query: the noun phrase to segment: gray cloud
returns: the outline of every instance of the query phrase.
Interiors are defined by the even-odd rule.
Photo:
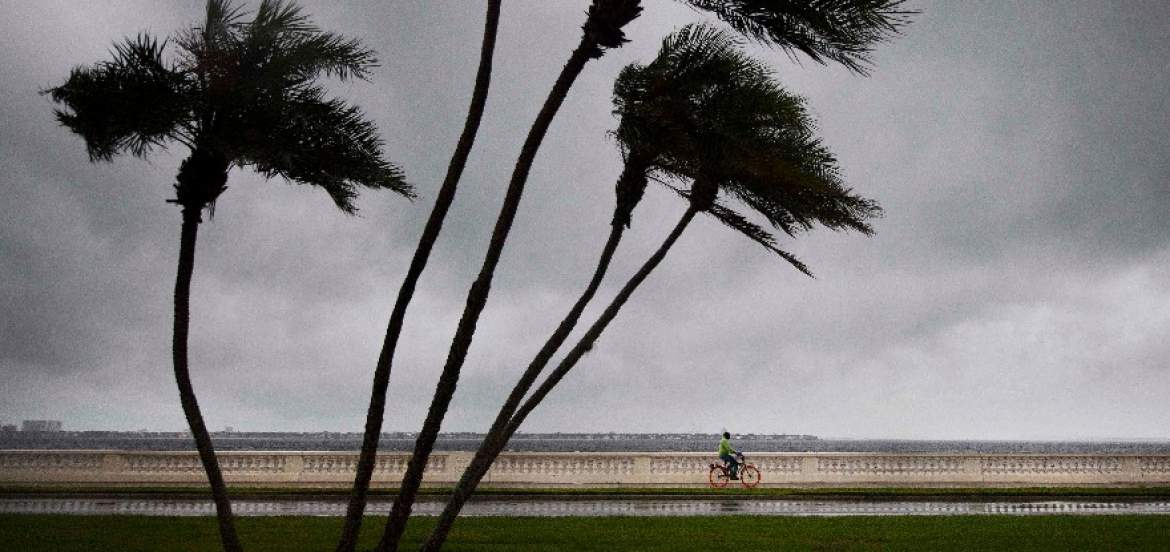
[[[1167,104],[1170,10],[1160,2],[1033,4],[929,3],[903,37],[878,49],[875,74],[868,80],[755,47],[789,88],[807,96],[850,184],[887,209],[875,238],[816,231],[784,245],[809,263],[819,277],[812,281],[709,219],[697,222],[580,365],[527,424],[529,430],[600,431],[717,430],[795,432],[842,436],[998,438],[1170,437],[1161,421],[1170,415],[1164,395],[1170,388],[1170,288],[1165,276],[1170,256],[1170,111]],[[214,219],[201,228],[193,294],[192,362],[197,391],[212,428],[360,430],[369,380],[390,308],[466,113],[483,20],[479,3],[305,3],[319,24],[360,37],[381,53],[382,65],[369,83],[336,84],[335,91],[365,108],[386,137],[388,156],[402,165],[422,196],[412,204],[387,194],[365,194],[359,217],[345,217],[320,192],[235,171]],[[70,67],[106,58],[111,42],[144,29],[162,36],[199,18],[196,3],[10,3],[0,19],[0,260],[0,420],[61,417],[70,428],[182,428],[169,362],[170,310],[179,223],[177,210],[165,203],[182,151],[90,165],[81,142],[53,123],[50,103],[36,91],[64,79]],[[445,429],[483,430],[518,373],[585,284],[605,235],[620,158],[605,133],[614,126],[609,96],[612,80],[622,65],[652,58],[663,34],[701,16],[675,3],[647,0],[646,14],[631,26],[632,43],[588,66],[545,139]],[[567,2],[506,3],[488,111],[458,197],[411,309],[394,373],[386,427],[410,431],[420,422],[524,134],[577,37],[584,7]],[[599,297],[607,301],[683,213],[679,199],[659,189],[648,194]]]

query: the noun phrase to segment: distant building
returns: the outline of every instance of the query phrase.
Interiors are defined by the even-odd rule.
[[[55,432],[62,431],[62,422],[58,420],[22,420],[21,431],[24,432]]]

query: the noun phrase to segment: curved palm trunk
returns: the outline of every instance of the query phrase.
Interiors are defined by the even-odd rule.
[[[431,404],[397,495],[383,536],[377,548],[379,552],[396,551],[422,480],[423,472],[458,382],[460,370],[470,348],[478,319],[487,301],[494,272],[518,208],[529,172],[544,135],[573,83],[598,47],[586,36],[582,40],[563,69],[532,126],[519,156],[479,274],[469,291],[461,318]]]
[[[208,478],[216,508],[219,531],[224,550],[228,552],[241,552],[242,548],[236,532],[226,488],[209,434],[204,423],[189,376],[187,346],[189,326],[189,298],[198,226],[201,222],[200,207],[184,207],[182,211],[182,222],[179,261],[174,296],[173,360],[175,377],[183,410],[194,439],[202,463]]]
[[[389,322],[383,346],[375,369],[363,440],[354,484],[342,534],[336,548],[337,552],[352,552],[356,546],[373,471],[376,463],[376,456],[384,415],[387,390],[397,341],[402,331],[405,315],[418,281],[424,269],[450,207],[481,121],[489,89],[494,49],[502,0],[488,0],[487,11],[480,60],[471,102],[463,131],[449,165],[448,170],[397,297]]]
[[[614,224],[590,283],[517,382],[477,451],[475,456],[461,478],[423,549],[437,551],[444,541],[460,510],[475,490],[479,482],[489,469],[494,459],[507,443],[507,428],[512,416],[540,373],[569,335],[603,279],[623,232],[623,226]]]
[[[601,334],[637,288],[658,265],[699,211],[690,206],[663,243],[626,284],[575,346],[549,375],[546,379],[518,410],[509,423],[507,437],[511,437],[531,412],[559,382],[592,347]]]
[[[659,264],[698,212],[694,207],[688,209],[664,242],[625,285],[581,339],[518,410],[509,423],[507,437],[511,437],[530,413],[592,347],[601,334],[637,288]]]
[[[698,212],[695,208],[689,208],[664,242],[625,285],[597,320],[557,367],[506,424],[501,435],[492,441],[492,445],[489,449],[487,440],[477,453],[476,460],[465,472],[453,496],[441,515],[437,526],[422,547],[422,551],[436,551],[440,550],[461,508],[508,441],[531,412],[593,345],[597,339],[637,288],[664,258],[666,254]]]
[[[491,451],[502,450],[508,440],[505,434],[508,422],[536,379],[575,327],[585,308],[592,299],[604,277],[625,229],[625,223],[615,212],[615,219],[611,225],[611,231],[604,246],[593,275],[585,290],[531,362],[513,388],[452,495],[432,534],[424,548],[437,550],[444,541],[457,515],[489,468],[496,455]],[[627,183],[643,177],[645,168],[628,162],[619,180],[618,189],[622,190],[628,187]]]

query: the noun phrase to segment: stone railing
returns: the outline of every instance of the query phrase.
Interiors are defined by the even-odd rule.
[[[992,454],[758,453],[747,458],[763,472],[763,486],[824,487],[907,486],[1129,486],[1170,484],[1170,455],[1080,454]],[[717,459],[707,453],[504,453],[496,462],[483,484],[500,487],[692,487],[706,485],[709,465]],[[173,486],[203,485],[206,479],[196,452],[162,452],[75,450],[0,450],[0,485]],[[219,452],[219,460],[227,483],[251,486],[307,487],[343,487],[351,485],[357,457],[355,452]],[[425,471],[426,485],[453,485],[473,457],[469,452],[434,452]],[[376,487],[395,487],[401,479],[408,456],[405,452],[379,454],[373,481]]]

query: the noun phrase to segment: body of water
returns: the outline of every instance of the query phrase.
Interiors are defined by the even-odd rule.
[[[916,452],[939,453],[1059,453],[1170,454],[1170,441],[996,441],[855,439],[785,439],[735,436],[732,446],[748,452],[884,452],[895,453]],[[543,436],[535,438],[518,435],[510,441],[508,450],[522,452],[711,452],[717,448],[718,436],[631,436],[627,435],[559,438]],[[0,449],[108,449],[131,450],[195,450],[193,440],[180,434],[89,432],[28,433],[9,432],[0,435]],[[361,435],[356,433],[332,434],[275,433],[255,434],[219,433],[212,436],[217,450],[256,450],[355,451],[360,449]],[[440,436],[435,450],[454,451],[475,451],[481,442],[479,436]],[[414,448],[414,439],[396,434],[381,438],[380,450],[408,452]]]

